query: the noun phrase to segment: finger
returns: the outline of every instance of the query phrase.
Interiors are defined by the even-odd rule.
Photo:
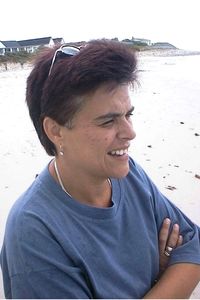
[[[180,235],[179,236],[176,246],[177,247],[183,244],[183,237],[184,236]]]
[[[164,251],[166,247],[167,242],[169,234],[170,224],[171,222],[169,218],[165,218],[167,219],[164,219],[162,226],[159,233],[159,247],[160,253],[164,253]]]
[[[167,246],[174,248],[176,247],[179,239],[179,226],[178,224],[174,224],[172,230],[170,234],[167,242]],[[180,240],[181,242],[181,239]]]

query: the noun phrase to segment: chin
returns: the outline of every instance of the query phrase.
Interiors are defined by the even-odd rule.
[[[119,179],[123,178],[127,176],[129,172],[129,165],[127,168],[123,170],[119,170],[119,172],[115,172],[112,177],[118,179]]]

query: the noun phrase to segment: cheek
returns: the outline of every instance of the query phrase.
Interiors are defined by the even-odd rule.
[[[98,150],[96,151],[108,148],[111,142],[109,137],[101,134],[102,135],[94,134],[96,135],[92,134],[91,135],[88,131],[87,135],[88,145],[92,148]]]

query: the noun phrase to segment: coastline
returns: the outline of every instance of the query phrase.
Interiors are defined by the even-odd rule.
[[[139,56],[155,56],[159,57],[164,56],[162,57],[171,56],[187,56],[196,55],[200,55],[200,51],[194,51],[179,49],[151,49],[147,50],[139,51]]]
[[[164,57],[183,56],[191,56],[200,55],[200,51],[187,50],[175,48],[176,49],[171,48],[167,49],[169,48],[148,48],[137,51],[136,52],[137,56],[142,58],[143,57]],[[31,63],[28,63],[24,64],[23,69],[20,65],[20,63],[15,63],[17,64],[12,63],[8,63],[8,70],[6,71],[12,70],[26,69],[29,68],[31,69]],[[0,64],[0,72],[3,71],[5,71],[6,72],[5,68],[3,64]]]

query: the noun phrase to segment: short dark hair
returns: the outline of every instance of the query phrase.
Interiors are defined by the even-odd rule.
[[[41,143],[49,155],[55,155],[57,154],[55,145],[48,138],[43,128],[43,121],[46,116],[50,117],[61,125],[71,122],[75,114],[84,102],[83,96],[96,90],[101,86],[105,84],[115,87],[121,84],[129,84],[133,85],[136,79],[136,74],[137,60],[134,52],[121,42],[118,42],[104,39],[90,41],[86,46],[82,47],[80,51],[77,55],[69,57],[64,57],[56,60],[52,69],[50,76],[48,76],[50,67],[56,48],[50,48],[46,49],[36,58],[33,69],[30,74],[27,80],[26,100],[28,107],[30,116],[32,120]]]

